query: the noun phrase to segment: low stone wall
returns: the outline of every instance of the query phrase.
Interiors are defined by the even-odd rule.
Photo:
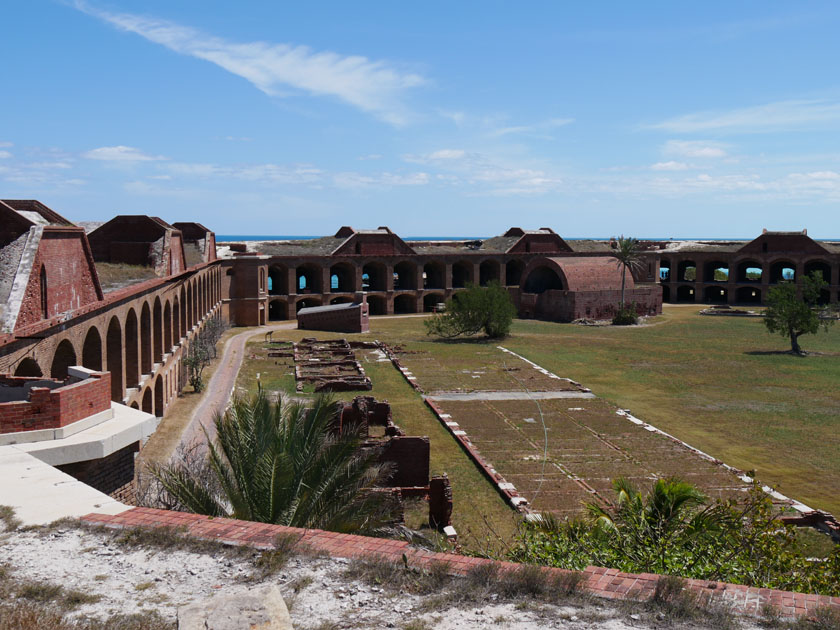
[[[117,494],[133,481],[135,472],[135,455],[139,450],[139,443],[133,443],[103,458],[56,466],[61,471],[105,494],[112,495]]]
[[[426,569],[443,563],[451,575],[465,575],[481,565],[496,564],[501,571],[515,571],[522,565],[415,548],[405,541],[376,538],[310,529],[304,529],[146,508],[134,508],[116,515],[87,514],[82,521],[117,529],[140,527],[151,528],[176,528],[195,538],[260,549],[273,549],[278,536],[297,536],[296,548],[345,558],[366,557],[383,559],[397,564]],[[703,580],[690,579],[685,582],[687,588],[710,602],[727,605],[736,613],[759,615],[765,606],[772,605],[785,617],[813,614],[821,606],[840,610],[840,598],[760,588]],[[583,572],[582,590],[599,597],[617,600],[646,601],[651,597],[661,576],[653,574],[631,574],[608,568],[589,566]],[[564,569],[544,568],[547,573],[559,575],[573,573]]]

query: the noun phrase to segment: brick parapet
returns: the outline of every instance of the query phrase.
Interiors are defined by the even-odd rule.
[[[295,548],[345,558],[375,558],[425,569],[441,564],[446,566],[450,574],[462,576],[482,565],[496,565],[500,571],[515,571],[522,565],[514,563],[418,549],[403,541],[337,533],[314,529],[305,529],[147,508],[133,508],[116,515],[89,514],[81,518],[83,522],[115,529],[142,528],[171,528],[184,531],[186,536],[237,546],[246,546],[264,550],[273,549],[278,536],[296,537]],[[823,606],[840,611],[840,597],[800,593],[703,580],[688,579],[684,587],[709,602],[728,605],[734,613],[759,615],[767,604],[775,607],[784,617],[809,616]],[[614,600],[645,601],[652,596],[662,576],[647,573],[633,574],[610,568],[590,566],[583,570],[582,590],[595,596]],[[575,572],[556,568],[544,568],[547,574],[561,576]]]
[[[60,428],[110,408],[111,401],[110,382],[110,372],[95,372],[85,380],[53,389],[45,387],[34,387],[30,390],[28,400],[15,401],[0,403],[0,434],[47,429]]]

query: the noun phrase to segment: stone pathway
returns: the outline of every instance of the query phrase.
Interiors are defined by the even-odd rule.
[[[223,413],[229,403],[244,356],[245,345],[249,338],[272,331],[296,328],[296,321],[288,321],[278,324],[249,330],[231,337],[225,344],[219,366],[206,386],[204,397],[194,410],[192,417],[182,435],[181,444],[188,445],[205,442],[204,429],[212,439],[215,429],[213,422],[216,413]]]

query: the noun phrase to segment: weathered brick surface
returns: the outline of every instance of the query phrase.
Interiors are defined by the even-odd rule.
[[[103,458],[57,466],[57,468],[78,480],[106,494],[111,495],[123,490],[123,496],[127,486],[132,483],[135,471],[135,455],[139,450],[139,443],[133,443]]]
[[[518,564],[418,549],[403,541],[375,538],[309,529],[304,529],[146,508],[134,508],[117,515],[90,514],[82,518],[84,522],[119,529],[136,527],[157,528],[163,527],[183,529],[187,535],[195,538],[260,549],[272,549],[278,536],[295,536],[298,548],[345,558],[366,557],[385,559],[397,563],[407,562],[412,567],[425,568],[442,563],[455,575],[465,575],[480,565],[496,564],[501,571],[518,570]],[[759,588],[701,580],[688,580],[685,587],[710,601],[725,603],[736,613],[759,615],[766,604],[774,605],[784,616],[800,616],[812,614],[820,607],[829,607],[840,610],[840,598]],[[653,574],[631,574],[608,568],[591,566],[584,570],[583,590],[596,596],[616,600],[645,601],[652,596],[660,576]],[[558,575],[572,573],[563,569],[545,568],[546,573]]]
[[[59,428],[108,409],[111,403],[110,373],[93,373],[89,379],[52,390],[45,387],[37,387],[30,390],[29,400],[0,403],[0,433],[12,433],[16,432]]]

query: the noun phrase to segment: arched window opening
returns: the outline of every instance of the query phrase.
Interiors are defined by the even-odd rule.
[[[525,263],[520,260],[511,260],[506,263],[506,286],[519,286],[525,269]]]
[[[760,262],[753,261],[743,261],[738,266],[737,282],[743,282],[760,283],[762,280],[763,268]]]
[[[660,262],[660,273],[659,271],[660,282],[670,282],[671,276],[671,264],[669,259],[661,259]]]
[[[444,287],[445,265],[440,262],[429,262],[424,265],[423,270],[423,289],[443,289]]]
[[[39,280],[40,290],[40,300],[42,319],[48,319],[48,305],[47,282],[47,276],[45,266],[41,265]]]
[[[528,293],[542,293],[548,290],[563,290],[563,284],[561,279],[555,270],[543,265],[532,270],[526,279],[524,291]]]
[[[685,261],[680,261],[678,268],[678,276],[677,280],[681,282],[693,282],[697,280],[696,265],[694,261],[689,260]]]
[[[487,260],[480,263],[479,274],[479,284],[482,286],[486,286],[492,282],[500,282],[500,264],[494,260]]]
[[[67,378],[68,374],[68,368],[77,364],[76,353],[70,341],[65,338],[57,347],[52,362],[50,372],[50,378],[62,380]]]
[[[463,261],[459,261],[452,264],[452,288],[463,288],[473,281],[473,266],[471,263]]]
[[[102,344],[99,332],[95,327],[91,327],[88,331],[85,338],[82,351],[82,366],[92,370],[98,371],[102,371]]]
[[[417,265],[408,261],[402,261],[394,266],[394,290],[413,290],[417,288]]]

